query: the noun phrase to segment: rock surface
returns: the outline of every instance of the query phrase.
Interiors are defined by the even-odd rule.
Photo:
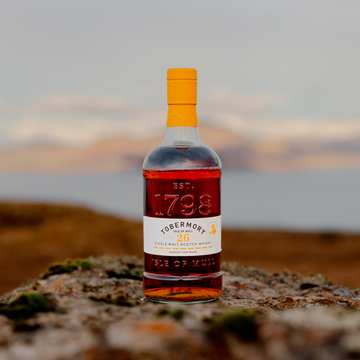
[[[4,295],[0,300],[0,360],[67,359],[211,359],[286,359],[351,359],[360,357],[360,291],[342,286],[333,286],[326,277],[316,274],[301,275],[286,270],[276,274],[231,262],[223,263],[224,287],[222,298],[212,303],[190,305],[174,304],[168,305],[151,303],[143,297],[141,280],[142,262],[139,258],[127,256],[93,258],[53,265],[37,279],[29,280],[13,291]]]

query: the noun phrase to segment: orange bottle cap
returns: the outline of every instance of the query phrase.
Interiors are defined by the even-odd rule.
[[[168,90],[168,105],[176,104],[190,105],[196,105],[197,99],[197,73],[196,69],[186,68],[173,68],[167,70]]]
[[[167,127],[182,127],[186,126],[193,127],[197,126],[196,104],[197,102],[197,70],[190,68],[173,68],[167,70],[167,96],[169,107],[167,123]]]
[[[192,68],[172,68],[167,70],[167,80],[197,80],[197,70]]]

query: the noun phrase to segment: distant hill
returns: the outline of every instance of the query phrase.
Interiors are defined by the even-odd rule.
[[[239,168],[260,171],[277,171],[306,170],[323,168],[360,167],[360,140],[348,141],[305,141],[299,142],[261,141],[251,141],[240,137],[226,130],[211,127],[207,125],[200,125],[201,137],[204,143],[214,149],[219,155],[225,168]],[[88,147],[80,148],[71,148],[43,145],[37,145],[0,152],[0,172],[86,172],[99,173],[132,171],[140,168],[144,158],[150,150],[161,143],[162,137],[144,139],[128,139],[122,138],[104,139]]]

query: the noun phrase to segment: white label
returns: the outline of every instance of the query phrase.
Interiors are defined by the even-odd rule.
[[[174,256],[189,256],[210,255],[221,251],[221,216],[199,218],[195,218],[183,219],[185,218],[171,219],[150,217],[144,216],[144,252],[155,255]]]

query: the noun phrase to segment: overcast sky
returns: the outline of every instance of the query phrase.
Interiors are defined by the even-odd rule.
[[[303,132],[320,134],[360,135],[360,1],[356,0],[215,0],[136,0],[132,1],[110,0],[2,0],[0,6],[0,146],[37,141],[51,141],[76,145],[86,144],[105,136],[144,136],[164,126],[166,114],[166,70],[171,67],[195,67],[198,71],[198,112],[201,121],[222,125],[247,136],[291,137]]]

